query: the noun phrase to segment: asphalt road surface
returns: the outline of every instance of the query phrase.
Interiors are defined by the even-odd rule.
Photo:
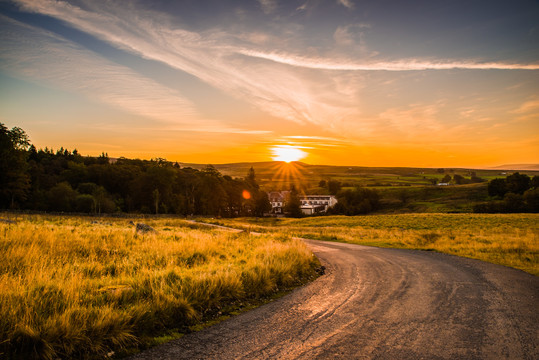
[[[206,329],[136,355],[133,359],[539,359],[539,278],[518,270],[464,258],[431,252],[378,248],[347,244],[305,240],[326,267],[326,273],[315,281],[278,300]]]

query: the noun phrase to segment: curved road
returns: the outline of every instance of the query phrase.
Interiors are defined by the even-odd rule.
[[[326,267],[326,274],[315,281],[276,301],[240,315],[214,326],[136,355],[133,359],[539,359],[539,278],[517,270],[470,259],[430,252],[378,248],[339,243],[304,240]]]

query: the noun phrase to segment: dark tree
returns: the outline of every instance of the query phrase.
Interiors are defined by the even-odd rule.
[[[49,190],[48,195],[48,200],[49,210],[56,211],[65,212],[69,212],[74,210],[75,201],[78,194],[75,190],[74,191],[68,182],[59,183]]]
[[[264,214],[269,212],[272,208],[267,193],[263,191],[258,191],[255,195],[255,203],[253,212],[255,216],[260,217],[264,216]]]
[[[155,207],[155,214],[158,214],[159,210],[160,198],[159,190],[157,188],[153,191],[152,195]]]
[[[442,178],[441,183],[449,183],[451,180],[451,176],[448,174],[447,174]]]
[[[289,195],[284,208],[284,212],[288,214],[291,217],[298,218],[303,216],[303,213],[301,209],[301,202],[298,195],[297,191],[294,189],[292,189]]]
[[[0,207],[8,208],[6,207],[14,208],[17,203],[26,200],[30,186],[30,178],[27,172],[28,166],[27,159],[29,143],[28,137],[24,131],[18,127],[14,127],[9,131],[2,122],[0,124]]]
[[[529,211],[535,212],[539,212],[539,188],[535,187],[526,191],[524,194],[524,199],[527,205]]]
[[[506,183],[507,191],[517,194],[522,194],[530,188],[530,184],[531,180],[529,176],[517,172],[513,174],[506,177]]]
[[[533,176],[533,177],[530,182],[530,187],[533,188],[539,188],[539,176],[537,175]]]
[[[458,174],[454,174],[453,179],[454,183],[458,185],[460,185],[465,184],[470,182],[465,178],[462,176]]]
[[[340,191],[341,187],[341,182],[340,182],[336,180],[329,180],[327,183],[329,193],[333,195],[335,195]]]
[[[228,203],[227,194],[222,185],[225,180],[223,179],[221,175],[214,167],[210,165],[203,170],[198,179],[195,189],[195,212],[202,215],[211,215],[222,216],[227,213],[227,207]]]
[[[338,202],[334,207],[330,213],[334,213],[348,215],[355,215],[366,214],[379,208],[379,194],[374,190],[367,189],[358,187],[352,190],[345,190],[340,192],[337,196]]]
[[[484,182],[484,180],[476,175],[476,172],[472,172],[471,175],[471,182],[475,183],[479,183]]]
[[[401,189],[397,194],[399,199],[403,205],[407,203],[409,200],[411,196],[411,194],[405,189]]]
[[[526,209],[523,196],[522,195],[509,192],[504,197],[504,212],[516,213],[525,211]]]
[[[256,177],[254,168],[252,167],[251,167],[248,172],[246,179],[246,181],[249,185],[251,187],[258,190],[259,186],[256,181]]]
[[[325,188],[327,184],[326,180],[320,180],[319,185],[319,187],[324,188]]]
[[[90,213],[95,212],[96,206],[96,202],[95,198],[91,195],[87,194],[79,194],[75,199],[75,209],[77,212]]]
[[[495,178],[497,179],[492,179],[488,184],[488,192],[489,196],[496,196],[503,197],[507,192],[507,188],[505,179],[501,179]]]

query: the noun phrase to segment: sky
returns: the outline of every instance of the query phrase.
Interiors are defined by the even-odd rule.
[[[25,129],[36,148],[76,148],[80,154],[149,159],[158,157],[188,163],[224,163],[297,159],[310,164],[375,166],[456,167],[489,167],[505,164],[539,164],[539,2],[528,0],[497,1],[303,0],[188,0],[176,1],[26,0],[0,1],[0,123]]]

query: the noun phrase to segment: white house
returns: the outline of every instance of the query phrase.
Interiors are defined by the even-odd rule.
[[[338,201],[334,195],[303,195],[299,197],[301,204],[301,209],[304,214],[311,215],[315,213],[323,213],[327,212],[328,208],[334,206]]]
[[[301,195],[298,196],[301,203],[301,209],[304,214],[309,215],[326,212],[328,208],[334,206],[337,202],[335,195]],[[283,210],[290,195],[290,191],[273,191],[268,193],[269,200],[272,207],[271,213],[276,214],[284,214]]]
[[[290,191],[273,191],[268,193],[269,200],[272,207],[271,213],[276,214],[283,214],[283,209],[285,205],[287,198],[289,197]]]

